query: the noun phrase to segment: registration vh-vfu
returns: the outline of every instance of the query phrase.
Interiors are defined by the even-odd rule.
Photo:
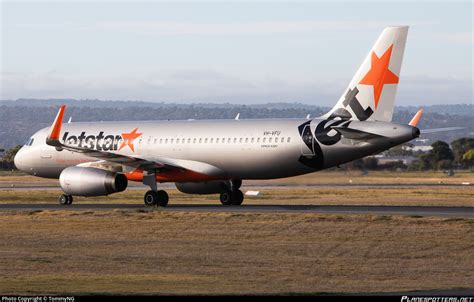
[[[245,196],[240,189],[243,180],[284,178],[313,172],[328,168],[383,151],[416,138],[421,134],[416,126],[423,111],[418,112],[408,124],[391,123],[394,107],[394,103],[408,31],[407,25],[385,28],[336,104],[326,115],[316,118],[204,120],[164,121],[77,122],[63,123],[65,105],[60,107],[52,126],[36,132],[19,151],[14,160],[16,167],[20,170],[39,177],[58,178],[64,194],[59,197],[59,203],[66,205],[71,204],[74,196],[99,196],[124,191],[130,181],[141,182],[151,188],[144,195],[144,204],[164,206],[168,204],[168,193],[158,189],[158,183],[174,182],[179,191],[190,194],[219,194],[222,205],[241,205]]]

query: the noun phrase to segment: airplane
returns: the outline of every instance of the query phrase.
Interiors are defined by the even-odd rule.
[[[167,206],[169,198],[167,192],[159,189],[159,183],[174,182],[179,191],[190,194],[220,194],[220,202],[224,205],[241,205],[245,197],[240,189],[242,181],[253,179],[273,179],[295,176],[315,172],[383,151],[420,137],[420,130],[416,127],[422,113],[421,109],[407,125],[392,123],[394,103],[409,26],[386,27],[375,43],[334,107],[326,114],[317,118],[269,119],[244,119],[216,120],[152,121],[106,122],[63,122],[66,107],[61,105],[52,126],[35,132],[15,156],[14,163],[19,170],[38,177],[57,178],[64,193],[58,198],[61,205],[72,205],[73,196],[103,196],[124,191],[130,181],[141,182],[150,188],[144,195],[145,206]]]

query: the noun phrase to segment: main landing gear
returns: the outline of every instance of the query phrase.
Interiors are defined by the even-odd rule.
[[[151,190],[146,192],[144,198],[144,202],[146,206],[160,206],[164,207],[168,205],[169,197],[166,191],[162,190],[155,191]]]
[[[157,190],[157,185],[156,180],[155,173],[152,173],[144,175],[143,179],[143,183],[151,188],[151,190],[147,191],[144,196],[144,202],[146,206],[160,206],[164,207],[168,205],[169,197],[166,191],[162,190]]]
[[[229,205],[241,205],[244,199],[244,194],[239,190],[230,191],[229,189],[229,191],[225,191],[220,194],[220,200],[222,204],[226,206]]]
[[[59,196],[58,200],[61,205],[71,205],[73,201],[73,196],[71,195],[62,194],[64,195],[60,195],[60,198]]]

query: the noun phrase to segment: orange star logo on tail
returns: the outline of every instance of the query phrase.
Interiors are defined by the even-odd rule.
[[[393,43],[385,52],[380,58],[373,51],[371,57],[371,68],[364,77],[358,84],[373,85],[374,95],[375,108],[377,108],[378,104],[383,88],[384,84],[397,84],[399,81],[399,77],[391,71],[389,69],[389,65],[393,47]]]
[[[127,146],[134,152],[134,140],[142,135],[142,133],[137,133],[138,128],[134,128],[130,133],[122,133],[122,135],[123,141],[118,150],[120,151],[123,148]]]

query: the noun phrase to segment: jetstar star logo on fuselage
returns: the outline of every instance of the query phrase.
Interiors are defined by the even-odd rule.
[[[81,132],[81,134],[77,136],[75,135],[69,135],[69,132],[65,132],[62,139],[66,145],[76,146],[80,148],[84,148],[96,150],[101,151],[119,151],[128,146],[133,153],[135,151],[134,144],[134,140],[142,135],[142,133],[137,133],[138,128],[134,128],[130,133],[123,133],[120,135],[104,135],[104,131],[100,131],[97,135],[87,135],[85,131]]]

